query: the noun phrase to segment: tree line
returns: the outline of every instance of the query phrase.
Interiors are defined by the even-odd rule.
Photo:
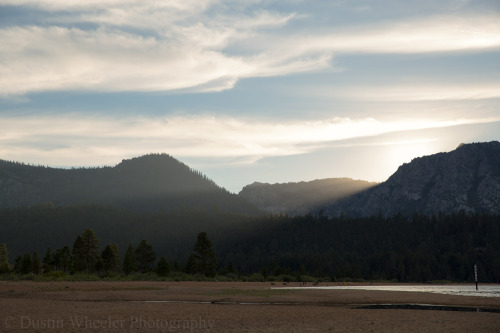
[[[306,275],[321,277],[330,280],[388,280],[402,282],[427,282],[439,280],[462,282],[474,280],[473,267],[477,265],[480,282],[500,283],[500,215],[466,215],[463,211],[456,214],[427,216],[416,214],[410,217],[399,215],[391,217],[375,216],[363,218],[337,218],[315,217],[311,215],[291,218],[284,216],[270,216],[261,223],[232,237],[216,243],[217,253],[221,265],[233,262],[236,269],[247,274],[258,271],[264,276],[279,276],[283,274],[299,279]]]
[[[167,277],[170,272],[170,264],[163,255],[157,262],[155,252],[152,245],[145,240],[141,241],[135,249],[130,243],[122,259],[117,243],[107,244],[102,252],[99,249],[99,240],[93,230],[87,229],[75,239],[72,248],[65,246],[54,251],[48,248],[41,260],[36,251],[31,254],[27,253],[16,258],[13,265],[9,261],[9,253],[5,242],[0,247],[0,274],[13,273],[23,275],[32,274],[36,275],[57,272],[73,274],[80,272],[91,273],[96,273],[102,276],[111,273],[116,274],[149,273],[154,272],[160,277]],[[184,271],[189,274],[199,274],[208,277],[215,277],[216,267],[216,259],[214,250],[206,232],[200,232],[198,236],[191,255]],[[181,270],[180,266],[175,262],[174,269]]]
[[[82,269],[104,274],[115,271],[125,275],[129,272],[155,272],[164,257],[170,272],[183,272],[187,274],[199,274],[199,267],[211,266],[203,270],[203,275],[228,277],[235,279],[253,276],[255,280],[307,279],[312,276],[326,280],[389,280],[405,282],[427,282],[435,280],[444,280],[461,282],[473,280],[473,266],[477,264],[480,282],[500,283],[500,216],[480,214],[468,215],[463,212],[457,214],[426,216],[415,213],[411,216],[396,215],[391,217],[377,216],[361,218],[329,218],[311,215],[292,217],[284,215],[248,216],[190,207],[168,212],[136,212],[113,207],[86,204],[66,207],[41,206],[13,209],[0,209],[0,245],[3,241],[11,252],[8,258],[18,272],[28,270],[30,259],[36,273],[39,259],[42,270],[49,261],[53,271],[77,272]],[[80,243],[86,244],[84,234],[76,235],[75,230],[92,229],[104,245],[91,256],[77,251]],[[210,248],[217,260],[200,259],[192,244],[201,230],[210,235]],[[151,264],[137,257],[147,252],[150,245],[155,257]],[[136,259],[125,267],[124,261],[135,255]],[[69,240],[73,241],[73,247],[67,246]]]

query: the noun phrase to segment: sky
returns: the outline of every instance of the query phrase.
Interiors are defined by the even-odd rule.
[[[0,0],[0,159],[56,167],[114,166],[122,160],[151,153],[166,153],[202,172],[218,184],[235,193],[254,181],[273,183],[344,177],[381,182],[414,158],[455,149],[461,143],[500,140],[500,0],[426,0],[412,1],[386,0],[330,0],[326,1],[224,0]]]

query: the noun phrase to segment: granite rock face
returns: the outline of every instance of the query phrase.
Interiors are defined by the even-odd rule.
[[[454,151],[417,158],[399,167],[397,171],[386,181],[368,190],[348,198],[326,205],[316,212],[332,217],[343,214],[355,217],[377,215],[390,216],[400,213],[404,215],[410,215],[416,212],[429,216],[441,212],[447,214],[456,213],[463,209],[467,214],[481,213],[500,214],[500,142],[495,141],[486,143],[462,144]]]

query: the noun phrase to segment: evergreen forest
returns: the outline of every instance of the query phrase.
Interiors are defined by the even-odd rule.
[[[452,215],[437,214],[430,217],[416,214],[410,217],[399,215],[391,217],[376,216],[361,218],[330,218],[310,215],[295,217],[280,215],[251,216],[190,207],[162,212],[146,212],[109,206],[88,204],[55,207],[49,203],[28,208],[0,208],[0,269],[4,278],[73,275],[83,273],[91,274],[97,278],[130,278],[158,277],[169,279],[199,279],[273,281],[364,281],[432,282],[441,281],[470,282],[474,280],[473,265],[477,265],[480,282],[500,282],[500,215],[466,215],[463,211]]]

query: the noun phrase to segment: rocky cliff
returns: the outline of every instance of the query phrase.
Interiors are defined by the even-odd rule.
[[[500,143],[496,141],[485,143],[462,144],[453,151],[414,159],[409,164],[404,164],[386,181],[368,190],[348,198],[329,204],[316,212],[331,216],[338,216],[342,213],[351,216],[367,216],[380,214],[387,216],[398,214],[410,215],[416,212],[427,215],[436,214],[440,212],[448,214],[463,210],[467,213],[481,213],[500,214]]]

